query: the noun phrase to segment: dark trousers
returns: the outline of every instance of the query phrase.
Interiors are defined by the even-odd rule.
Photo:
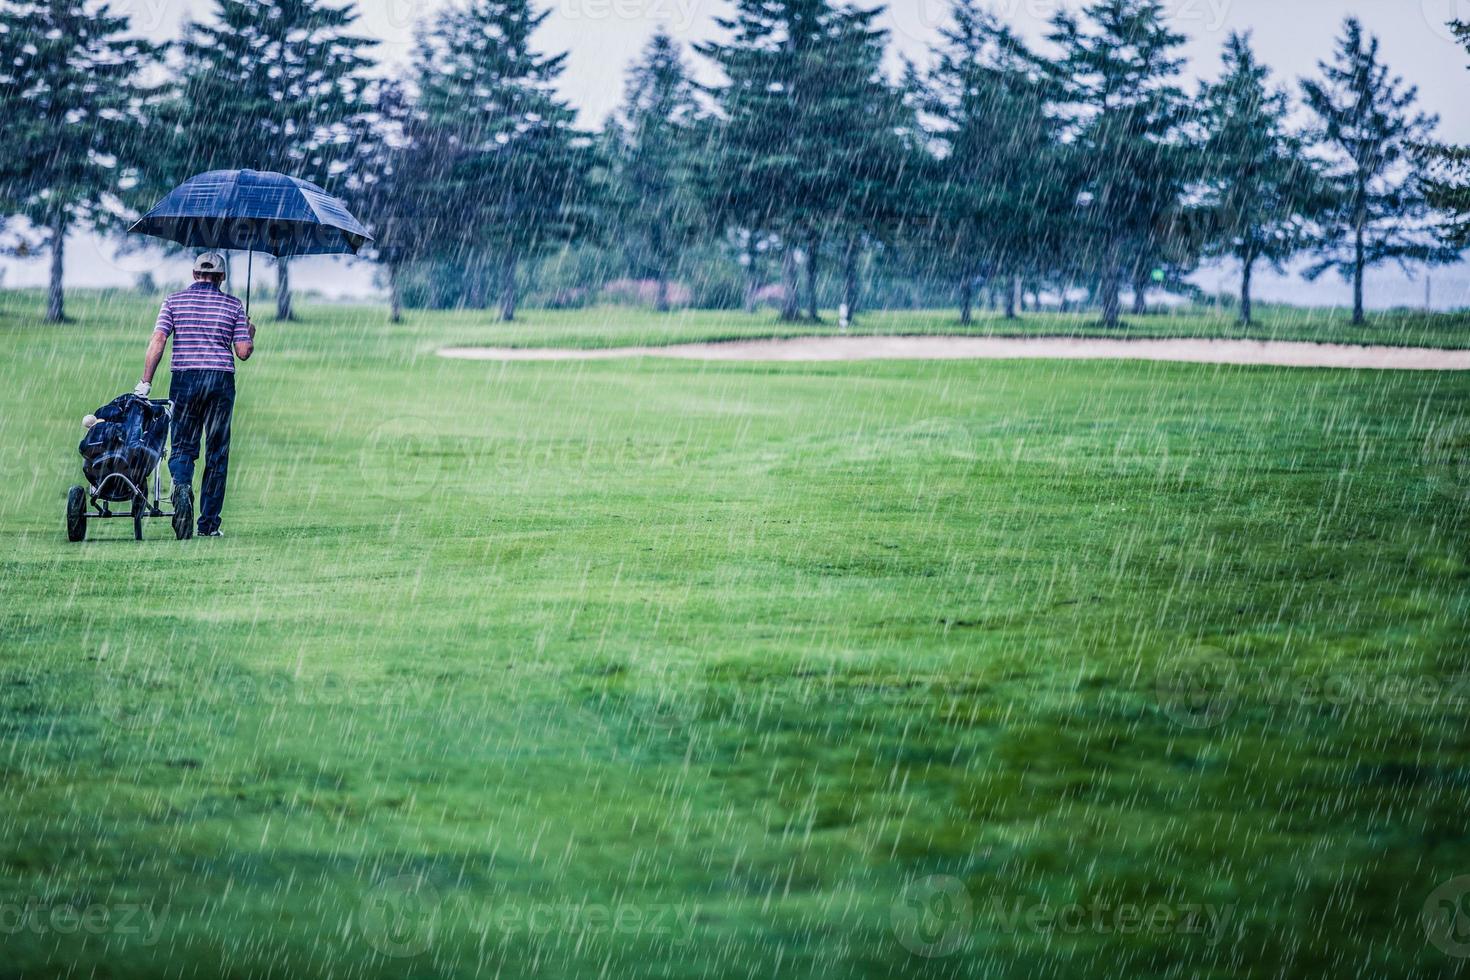
[[[170,385],[170,398],[175,402],[169,467],[174,487],[192,486],[195,464],[200,452],[201,435],[207,445],[198,514],[198,532],[207,534],[218,529],[226,490],[232,414],[235,395],[233,372],[213,370],[187,370],[172,373]]]

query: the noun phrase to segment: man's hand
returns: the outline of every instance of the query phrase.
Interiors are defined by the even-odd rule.
[[[146,398],[151,391],[151,382],[141,379],[134,389],[133,394],[139,397]]]
[[[243,342],[236,341],[233,345],[234,352],[239,361],[247,361],[252,356],[254,348],[254,341],[256,334],[256,326],[253,321],[247,317],[248,340]]]

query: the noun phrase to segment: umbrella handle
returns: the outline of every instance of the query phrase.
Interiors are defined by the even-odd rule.
[[[247,292],[245,304],[245,309],[247,316],[247,320],[249,319],[250,307],[251,282],[253,269],[253,250],[247,251]]]

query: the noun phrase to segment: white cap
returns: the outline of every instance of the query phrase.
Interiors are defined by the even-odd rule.
[[[227,266],[224,256],[216,252],[206,252],[197,257],[193,269],[194,273],[218,273],[222,274],[226,272]]]

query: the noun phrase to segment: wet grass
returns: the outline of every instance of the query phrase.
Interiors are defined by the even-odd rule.
[[[300,325],[262,324],[261,353],[242,373],[225,540],[177,543],[160,520],[139,545],[120,521],[71,546],[63,539],[63,492],[78,476],[79,417],[134,382],[151,320],[143,303],[73,300],[76,323],[52,328],[20,315],[26,298],[0,295],[0,441],[8,487],[0,504],[0,930],[8,969],[28,975],[621,976],[1443,975],[1459,964],[1426,938],[1423,912],[1435,887],[1470,871],[1470,687],[1467,670],[1470,377],[1112,363],[713,364],[649,362],[479,364],[432,357],[445,343],[637,343],[650,320],[610,327],[612,313],[534,315],[515,329],[476,324],[471,314],[423,315],[390,329],[377,311],[308,308]],[[685,339],[726,329],[688,318]]]

